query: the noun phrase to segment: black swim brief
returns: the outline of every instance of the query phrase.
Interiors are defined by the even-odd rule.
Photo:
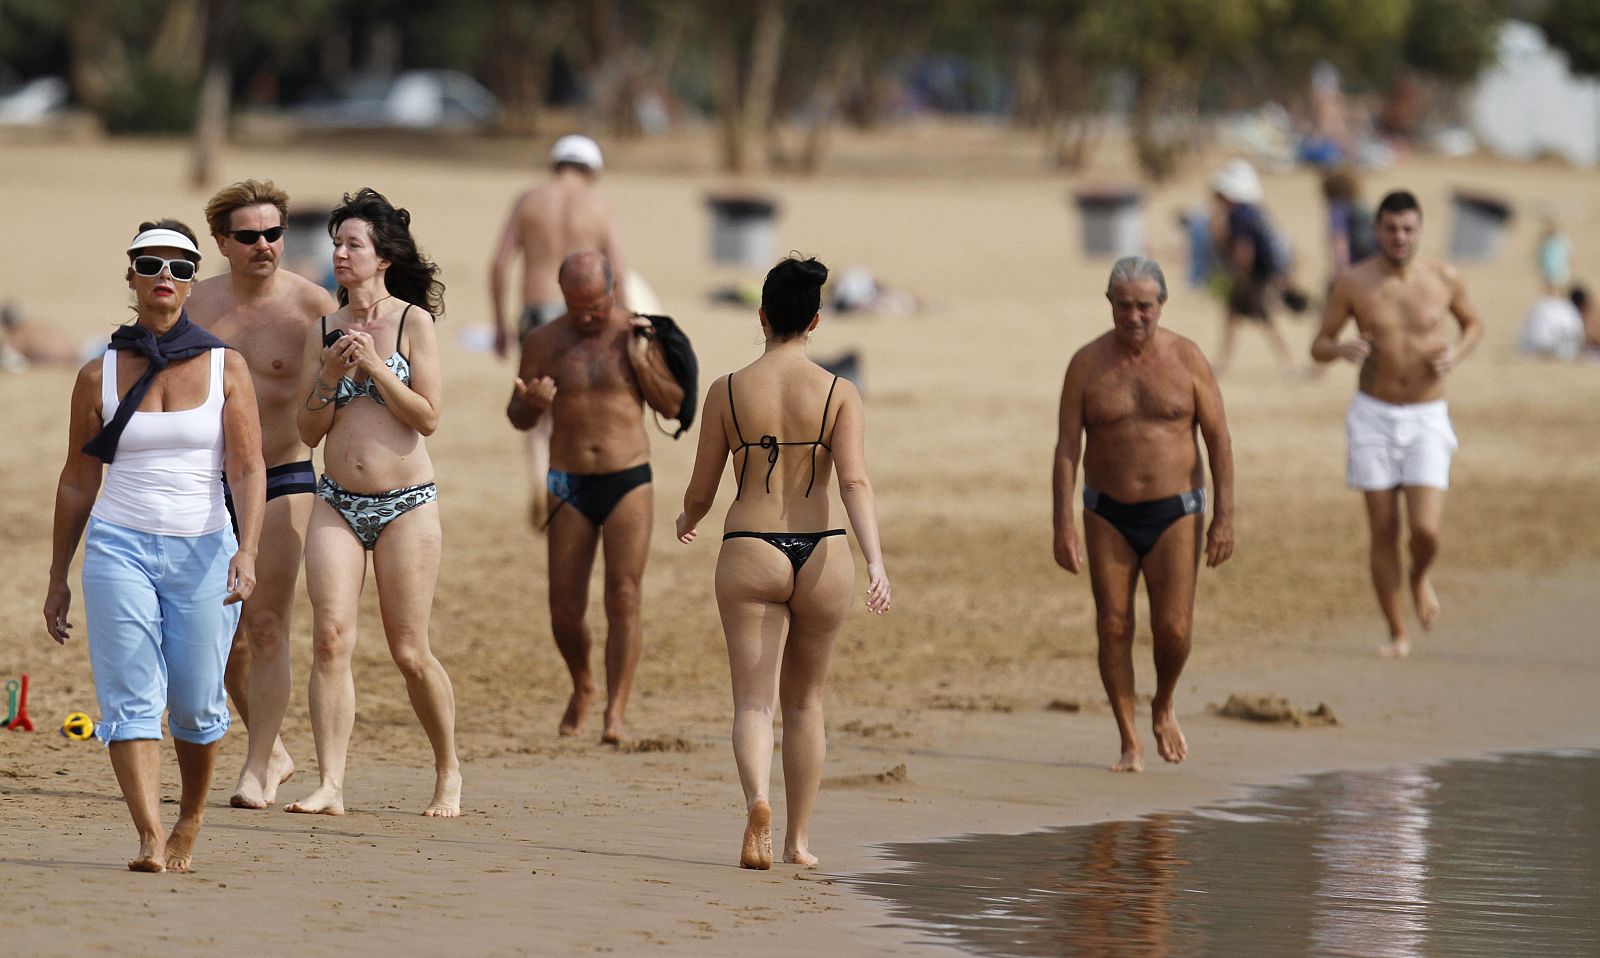
[[[1115,528],[1138,556],[1142,558],[1150,552],[1162,535],[1174,522],[1188,515],[1203,514],[1206,506],[1206,492],[1203,487],[1165,498],[1132,504],[1123,503],[1086,484],[1083,490],[1084,509],[1103,518]]]
[[[550,514],[551,518],[564,505],[570,504],[596,526],[601,526],[620,500],[635,488],[652,482],[651,466],[646,464],[610,473],[588,475],[570,473],[552,469],[548,472],[547,487],[550,494],[559,501]]]
[[[269,467],[266,471],[266,491],[265,500],[269,502],[281,496],[300,494],[312,494],[316,492],[317,476],[312,460],[308,459]],[[237,537],[238,525],[235,508],[225,475],[223,479],[224,502],[230,518],[230,522]]]

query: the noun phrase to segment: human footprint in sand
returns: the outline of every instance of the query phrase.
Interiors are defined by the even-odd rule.
[[[770,782],[775,701],[781,703],[784,726],[782,754],[788,814],[783,861],[814,868],[808,828],[825,756],[822,692],[831,648],[843,625],[854,583],[854,565],[844,529],[834,528],[829,483],[836,474],[843,503],[868,566],[867,609],[887,613],[892,595],[879,543],[874,497],[865,466],[863,405],[856,387],[812,362],[805,354],[807,335],[818,326],[821,289],[828,272],[818,261],[790,258],[770,270],[763,287],[760,323],[766,344],[761,358],[712,384],[706,398],[694,470],[677,523],[678,540],[689,544],[714,501],[725,463],[731,458],[737,479],[736,496],[727,514],[714,584],[729,654],[734,702],[733,746],[748,813],[739,857],[742,868],[767,869],[772,865]]]
[[[455,743],[455,706],[450,678],[430,648],[429,625],[442,545],[437,491],[425,439],[437,429],[442,399],[442,382],[434,318],[442,309],[443,285],[436,279],[437,267],[420,253],[409,229],[410,215],[368,188],[346,197],[332,213],[333,261],[342,309],[311,327],[305,342],[305,399],[297,419],[302,440],[312,448],[325,440],[324,463],[307,535],[306,571],[313,616],[313,660],[308,697],[321,783],[311,795],[285,808],[295,813],[343,814],[346,758],[356,712],[352,666],[359,606],[370,551],[383,628],[393,660],[404,676],[408,697],[433,749],[436,779],[433,797],[422,814],[443,817],[460,815],[461,778]]]
[[[139,837],[139,851],[127,866],[137,872],[190,871],[217,752],[229,722],[223,671],[241,605],[253,592],[266,486],[256,399],[245,359],[189,320],[185,308],[201,256],[192,231],[174,219],[144,223],[128,250],[127,283],[137,301],[135,321],[117,329],[106,352],[80,369],[72,396],[68,454],[57,489],[49,586],[43,612],[51,638],[63,644],[70,636],[68,570],[81,538],[85,544],[82,574],[89,656],[102,720],[95,732],[109,747],[112,766]],[[177,755],[181,782],[178,819],[169,835],[162,835],[160,745],[164,711]],[[233,490],[238,519],[237,539],[224,506],[223,474]]]
[[[1312,346],[1312,357],[1323,363],[1344,359],[1360,365],[1358,388],[1347,414],[1347,483],[1363,493],[1369,523],[1371,577],[1391,637],[1378,653],[1396,659],[1410,654],[1410,640],[1403,608],[1403,576],[1423,631],[1434,628],[1442,608],[1428,574],[1438,552],[1450,463],[1458,444],[1445,402],[1445,377],[1478,345],[1484,326],[1466,297],[1465,285],[1453,268],[1437,260],[1418,256],[1423,215],[1413,194],[1402,190],[1387,194],[1378,206],[1376,231],[1379,252],[1343,273],[1330,292],[1323,325]],[[1405,576],[1401,555],[1402,501],[1409,533],[1410,571]],[[1341,330],[1353,316],[1358,336],[1340,340]],[[1459,327],[1459,340],[1449,342],[1447,316]]]
[[[1133,603],[1138,577],[1144,574],[1149,600],[1158,688],[1152,700],[1153,730],[1160,756],[1171,764],[1183,761],[1188,749],[1173,707],[1177,682],[1190,651],[1193,604],[1202,545],[1207,566],[1217,567],[1233,552],[1233,460],[1221,394],[1208,363],[1194,342],[1158,327],[1168,293],[1161,267],[1145,257],[1127,257],[1115,263],[1107,287],[1115,327],[1079,350],[1070,361],[1063,386],[1054,469],[1054,552],[1057,563],[1075,575],[1083,566],[1074,517],[1073,495],[1080,458],[1084,469],[1083,508],[1084,536],[1097,618],[1100,673],[1113,710],[1121,742],[1121,755],[1111,771],[1142,772],[1143,751],[1134,723],[1135,697],[1132,650],[1135,622]],[[1195,430],[1205,439],[1215,497],[1212,523],[1201,541],[1206,499],[1204,467]]]

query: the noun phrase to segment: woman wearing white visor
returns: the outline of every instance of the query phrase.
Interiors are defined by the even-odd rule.
[[[135,320],[116,329],[106,353],[80,369],[71,403],[69,454],[58,482],[49,586],[43,610],[48,633],[60,644],[69,637],[71,590],[66,577],[80,540],[84,541],[83,583],[90,658],[101,716],[95,733],[109,746],[113,768],[139,835],[139,852],[127,865],[134,872],[189,871],[219,742],[230,723],[222,677],[239,609],[255,585],[254,563],[264,506],[265,478],[253,384],[242,356],[187,319],[184,307],[201,257],[192,232],[174,219],[143,223],[130,246],[126,281],[135,298]],[[163,835],[160,812],[160,744],[163,711],[174,740],[182,784],[179,816],[170,834]],[[240,520],[237,541],[224,507],[221,477],[226,471]]]

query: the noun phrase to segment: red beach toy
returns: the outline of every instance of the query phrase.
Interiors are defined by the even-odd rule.
[[[34,731],[34,726],[26,711],[26,702],[29,685],[29,676],[25,673],[21,675],[20,694],[15,700],[15,706],[13,716],[5,727],[10,730]]]

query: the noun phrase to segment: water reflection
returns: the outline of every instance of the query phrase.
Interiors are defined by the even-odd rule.
[[[1318,776],[1297,787],[1263,790],[1252,800],[1190,813],[1013,836],[977,835],[946,842],[890,845],[886,851],[903,865],[851,879],[862,890],[885,899],[910,940],[952,945],[977,954],[1001,956],[1079,955],[1296,954],[1368,956],[1549,954],[1600,955],[1600,752],[1569,752],[1511,756],[1498,760]]]

